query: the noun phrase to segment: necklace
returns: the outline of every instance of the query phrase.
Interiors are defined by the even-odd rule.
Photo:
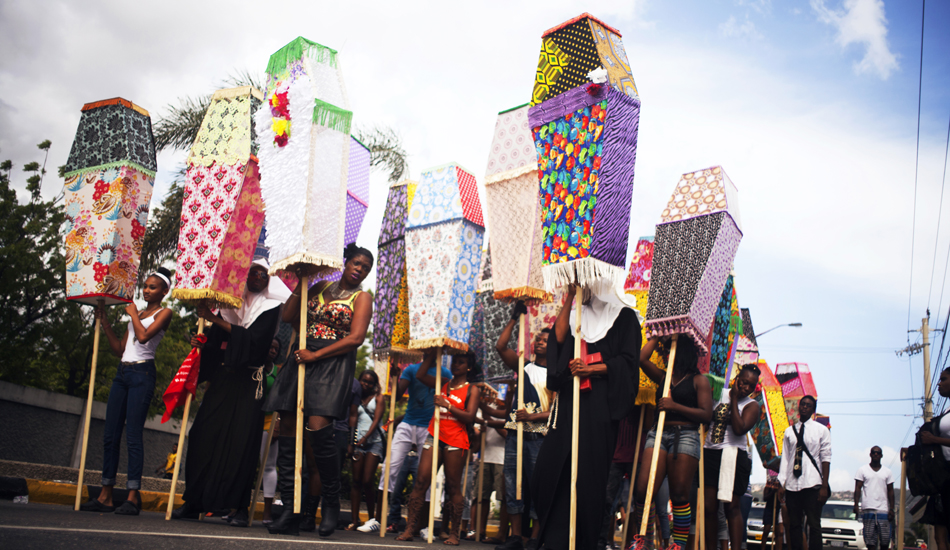
[[[347,290],[340,288],[339,281],[335,281],[327,286],[326,290],[333,300],[345,300],[352,296],[353,294],[362,290],[361,284],[354,289]]]

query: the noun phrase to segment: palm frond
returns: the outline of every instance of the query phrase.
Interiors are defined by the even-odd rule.
[[[187,97],[179,99],[180,106],[168,105],[169,113],[158,120],[153,129],[156,149],[160,151],[168,148],[184,150],[190,147],[193,143],[210,103],[210,95],[197,98]]]
[[[394,129],[387,127],[375,126],[371,129],[357,129],[356,138],[370,150],[371,160],[371,166],[375,168],[382,168],[389,171],[388,179],[392,183],[398,182],[409,172],[407,155],[403,147],[401,139]]]

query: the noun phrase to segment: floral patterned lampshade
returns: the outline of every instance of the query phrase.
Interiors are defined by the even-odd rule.
[[[780,384],[767,363],[763,360],[759,360],[757,364],[760,370],[759,386],[752,396],[760,405],[761,411],[759,420],[749,432],[764,467],[782,453],[783,436],[789,422]]]
[[[713,322],[742,234],[735,188],[720,166],[683,174],[656,230],[653,265],[646,324],[647,336],[682,334],[690,336],[703,354],[709,351],[708,339]]]
[[[410,334],[409,349],[423,349],[443,347],[461,351],[467,350],[475,303],[475,293],[481,254],[484,229],[475,178],[471,173],[453,163],[424,171],[409,209],[406,233],[406,249]]]
[[[187,301],[207,300],[217,307],[241,308],[248,273],[263,225],[264,209],[260,186],[260,175],[253,137],[252,116],[263,101],[263,94],[252,86],[219,90],[214,94],[188,158],[180,232],[178,238],[176,281],[173,297]]]
[[[352,121],[336,51],[311,41],[299,37],[271,56],[267,69],[267,83],[264,95],[266,107],[255,113],[254,122],[260,144],[261,191],[268,216],[267,245],[269,249],[272,274],[285,269],[300,270],[310,276],[326,275],[342,267],[347,205],[347,184],[351,144],[350,131]]]
[[[647,311],[653,259],[654,238],[650,235],[639,238],[633,254],[624,287],[625,293],[633,296],[636,301],[636,307],[641,316],[645,316]],[[658,385],[641,370],[639,378],[639,389],[635,403],[639,405],[646,404],[655,405]],[[662,370],[666,371],[666,363],[663,355],[659,351],[655,351],[649,360]],[[646,342],[645,327],[641,327],[641,336]]]
[[[65,247],[67,299],[83,303],[95,304],[99,301],[110,304],[131,302],[134,294],[156,168],[156,158],[149,112],[121,97],[83,105],[79,126],[65,168],[65,198],[66,228]]]

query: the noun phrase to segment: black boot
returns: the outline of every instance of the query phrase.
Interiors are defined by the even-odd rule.
[[[302,518],[299,525],[299,531],[313,532],[316,528],[315,517],[320,501],[321,497],[319,496],[306,495],[304,502],[304,506],[302,508]]]
[[[282,534],[299,536],[299,525],[302,515],[293,513],[294,503],[294,482],[296,437],[280,436],[278,440],[278,451],[276,463],[278,474],[278,487],[283,505],[283,509],[281,515],[268,525],[268,531],[272,534]]]
[[[339,520],[340,506],[339,494],[340,490],[340,461],[336,445],[333,438],[333,426],[331,424],[317,431],[306,430],[310,440],[315,462],[322,482],[322,517],[318,532],[321,537],[330,536],[334,531]]]
[[[173,510],[172,515],[172,519],[199,519],[201,511],[186,501],[182,506]]]

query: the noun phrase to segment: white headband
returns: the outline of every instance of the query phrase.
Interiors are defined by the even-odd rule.
[[[165,282],[166,286],[166,287],[170,289],[171,284],[169,278],[164,275],[158,272],[154,272],[149,276],[154,276],[159,278]]]

